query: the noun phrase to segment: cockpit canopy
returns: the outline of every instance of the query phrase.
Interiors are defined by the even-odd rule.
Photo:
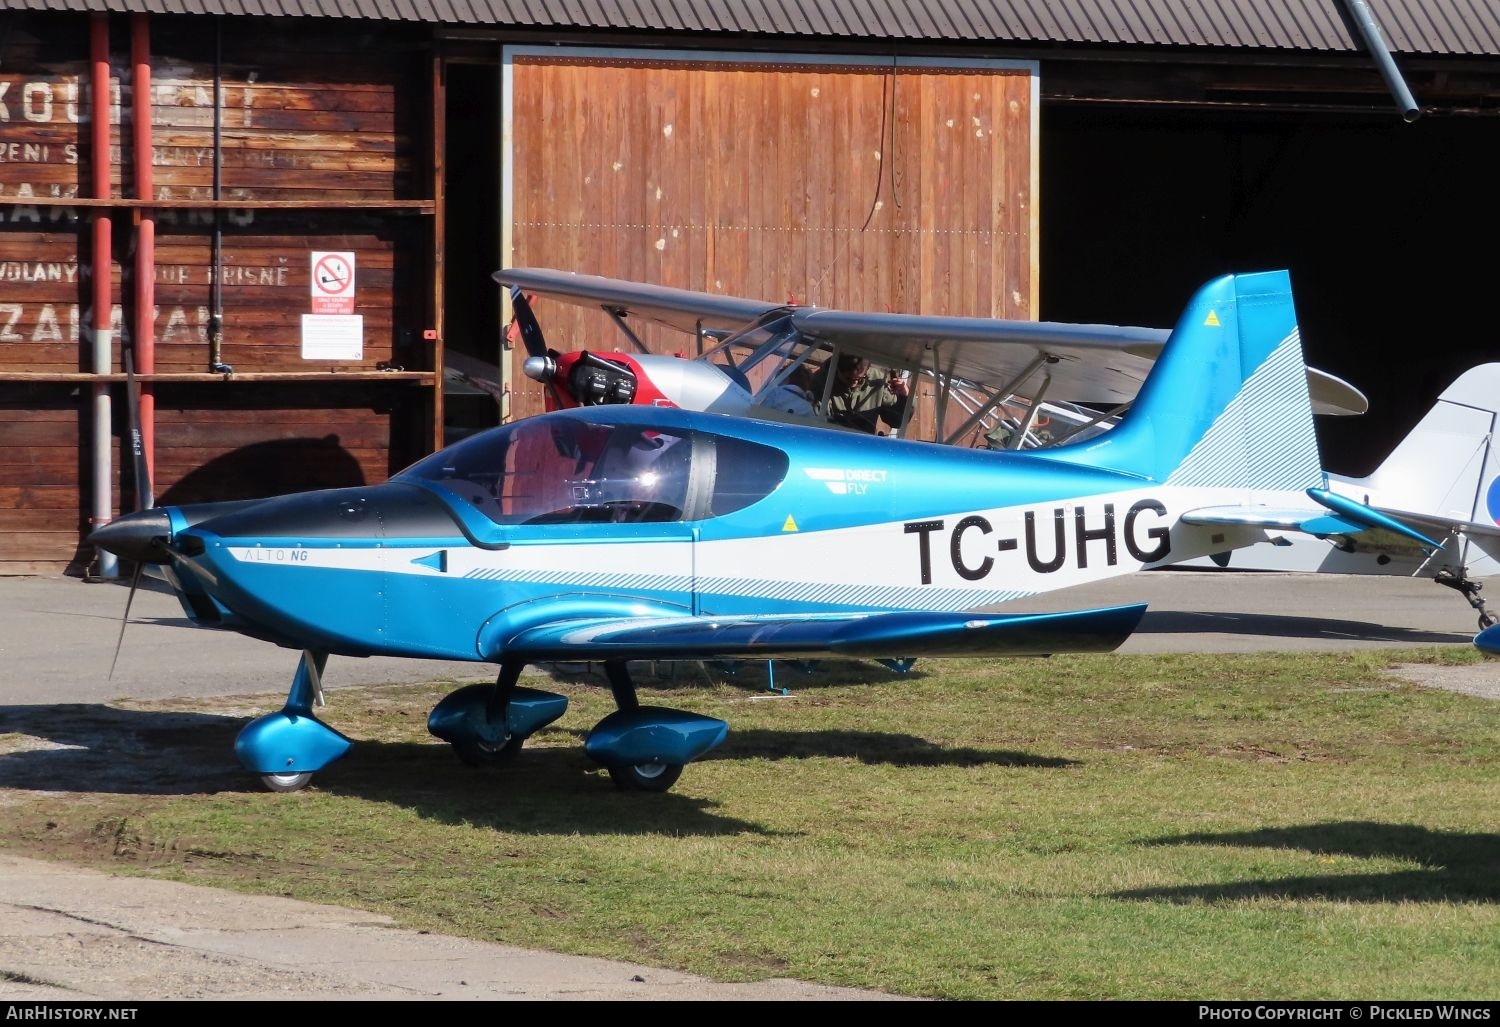
[[[670,522],[718,517],[747,507],[773,492],[785,477],[789,463],[786,453],[765,445],[704,431],[594,421],[577,417],[540,416],[481,433],[419,461],[392,479],[433,487],[503,525],[608,522]]]

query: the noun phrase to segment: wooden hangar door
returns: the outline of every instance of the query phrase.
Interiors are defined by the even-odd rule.
[[[1037,315],[1037,83],[1035,64],[1017,62],[508,48],[502,65],[504,109],[502,259],[510,267],[548,267],[688,289],[827,307],[1026,319]],[[623,349],[630,344],[602,313],[541,301],[537,311],[553,348]],[[512,418],[541,412],[541,387],[519,373],[524,351],[516,346],[508,360]],[[683,353],[694,340],[666,331],[638,330],[650,350]]]

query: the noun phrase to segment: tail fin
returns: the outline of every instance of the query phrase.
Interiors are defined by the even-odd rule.
[[[1368,501],[1386,509],[1486,525],[1492,528],[1500,524],[1500,454],[1493,442],[1500,421],[1500,362],[1472,367],[1447,388],[1424,417],[1370,477],[1347,479],[1347,485],[1368,495]]]
[[[1300,491],[1323,483],[1299,331],[1287,271],[1222,276],[1204,286],[1189,302],[1121,425],[1092,441],[1052,451],[1058,459],[1117,470],[1173,485]]]
[[[1473,578],[1500,574],[1500,449],[1494,441],[1500,426],[1500,362],[1472,367],[1444,391],[1437,402],[1372,475],[1365,478],[1337,478],[1330,483],[1336,491],[1415,523],[1458,532],[1461,542],[1450,554]]]

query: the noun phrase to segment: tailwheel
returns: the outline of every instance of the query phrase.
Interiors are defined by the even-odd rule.
[[[460,760],[467,766],[484,768],[502,766],[511,763],[520,751],[524,742],[524,737],[513,735],[497,741],[469,740],[453,743],[453,747]]]
[[[1500,623],[1500,616],[1489,610],[1485,601],[1479,594],[1483,588],[1483,584],[1467,577],[1465,568],[1455,572],[1449,567],[1442,567],[1434,577],[1435,582],[1453,589],[1461,594],[1473,609],[1478,610],[1478,624],[1481,631]]]
[[[284,793],[301,790],[309,784],[313,775],[310,771],[300,773],[276,773],[261,775],[261,782],[268,791]]]
[[[607,769],[617,787],[623,790],[654,792],[666,792],[680,779],[684,764],[674,764],[659,762],[649,762],[631,765],[611,766]]]

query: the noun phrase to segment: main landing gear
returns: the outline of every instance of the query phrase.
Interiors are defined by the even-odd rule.
[[[720,720],[673,709],[641,706],[624,660],[606,660],[603,665],[618,709],[595,725],[585,741],[585,753],[607,768],[614,783],[623,790],[665,792],[680,778],[684,765],[721,743],[727,733],[727,724]],[[516,685],[525,660],[505,659],[494,686],[472,685],[445,696],[429,717],[429,732],[451,743],[461,760],[472,765],[494,765],[508,761],[518,752],[525,738],[562,715],[566,708],[566,697]]]
[[[667,792],[678,780],[685,765],[724,741],[728,725],[721,720],[669,708],[641,706],[624,660],[606,660],[603,665],[618,709],[596,724],[585,741],[585,753],[607,768],[615,784],[625,791]],[[500,766],[514,759],[529,736],[559,718],[567,709],[567,697],[517,685],[526,662],[516,657],[503,660],[494,685],[468,685],[451,693],[438,703],[427,719],[430,733],[450,743],[463,763],[478,767]],[[272,792],[292,792],[308,786],[314,774],[345,754],[353,742],[314,717],[312,707],[324,705],[321,680],[328,653],[305,650],[283,709],[249,722],[235,740],[238,759]]]
[[[1478,624],[1481,631],[1500,623],[1500,616],[1489,610],[1485,602],[1479,595],[1483,584],[1467,577],[1464,569],[1454,572],[1451,567],[1444,567],[1433,577],[1437,583],[1453,589],[1461,594],[1473,609],[1478,610]]]

